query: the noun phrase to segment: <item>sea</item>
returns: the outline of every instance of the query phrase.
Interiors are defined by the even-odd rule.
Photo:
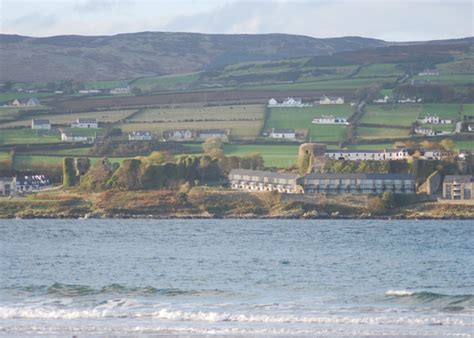
[[[474,221],[398,220],[146,220],[112,219],[63,220],[0,220],[0,337],[146,337],[150,336],[189,337],[202,336],[259,337],[380,337],[474,337]]]

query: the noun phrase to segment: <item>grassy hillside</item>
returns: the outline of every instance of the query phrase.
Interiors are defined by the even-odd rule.
[[[0,75],[0,83],[8,80],[17,81],[50,81],[71,79],[85,81],[132,79],[140,77],[195,72],[208,68],[245,61],[268,60],[318,55],[327,55],[341,51],[382,46],[387,43],[379,40],[354,37],[319,39],[303,36],[280,34],[244,35],[219,35],[188,33],[142,32],[143,33],[122,34],[111,36],[57,36],[40,38],[0,35],[0,57],[3,69]]]

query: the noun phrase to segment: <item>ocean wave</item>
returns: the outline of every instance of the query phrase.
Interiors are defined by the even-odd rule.
[[[474,306],[474,295],[470,294],[456,295],[450,295],[432,292],[422,291],[396,290],[388,290],[384,295],[391,297],[400,297],[404,299],[412,300],[432,304],[437,304],[445,306],[452,309],[462,309],[461,305],[468,306]]]
[[[196,296],[205,295],[219,295],[226,294],[226,291],[216,290],[184,290],[176,288],[156,288],[151,286],[133,287],[123,285],[115,283],[98,288],[86,285],[55,283],[48,286],[9,287],[8,289],[30,293],[37,295],[45,295],[63,297],[77,297],[93,295],[109,294],[114,295],[137,296],[159,295],[168,297],[186,295]]]
[[[136,319],[156,319],[174,322],[208,322],[212,323],[223,322],[254,323],[295,324],[327,324],[350,325],[359,324],[372,325],[431,325],[474,326],[472,318],[468,316],[457,317],[449,316],[427,316],[419,315],[415,316],[403,315],[348,316],[334,315],[318,315],[270,314],[258,314],[215,312],[173,310],[164,308],[158,311],[150,312],[127,311],[126,309],[108,308],[74,309],[57,309],[42,307],[8,307],[2,306],[0,310],[0,319],[32,319],[61,320],[119,318]]]

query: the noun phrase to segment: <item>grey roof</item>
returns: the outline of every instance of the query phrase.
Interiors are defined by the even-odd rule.
[[[294,133],[294,129],[282,128],[272,128],[272,133]]]
[[[383,153],[383,151],[373,150],[327,150],[326,153],[339,153],[343,154],[358,153]]]
[[[204,134],[226,134],[226,131],[221,129],[205,129],[201,130],[197,130],[197,134],[199,135]]]
[[[50,124],[50,120],[48,119],[33,119],[33,123],[36,124]]]
[[[402,173],[401,174],[385,173],[364,173],[356,174],[334,173],[326,173],[322,174],[318,173],[314,173],[303,176],[304,179],[403,179],[405,180],[410,179],[414,180],[414,176],[410,174],[406,174]]]
[[[288,173],[284,173],[268,171],[257,170],[237,169],[232,169],[229,174],[229,176],[238,175],[246,175],[262,177],[273,178],[295,179],[300,176],[298,174]]]
[[[77,123],[97,123],[97,119],[93,118],[78,118],[77,121]]]
[[[455,181],[462,183],[467,183],[474,182],[474,176],[468,175],[447,175],[446,177],[445,175],[444,183],[452,183]]]

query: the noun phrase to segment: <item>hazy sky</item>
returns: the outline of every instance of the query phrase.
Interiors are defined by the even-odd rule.
[[[0,33],[36,36],[45,36],[69,34],[90,35],[111,35],[119,33],[146,31],[172,31],[214,33],[284,33],[299,34],[317,37],[332,37],[354,35],[377,38],[393,41],[405,41],[439,39],[473,36],[474,0],[289,0],[283,1],[265,0],[114,0],[0,0]]]

